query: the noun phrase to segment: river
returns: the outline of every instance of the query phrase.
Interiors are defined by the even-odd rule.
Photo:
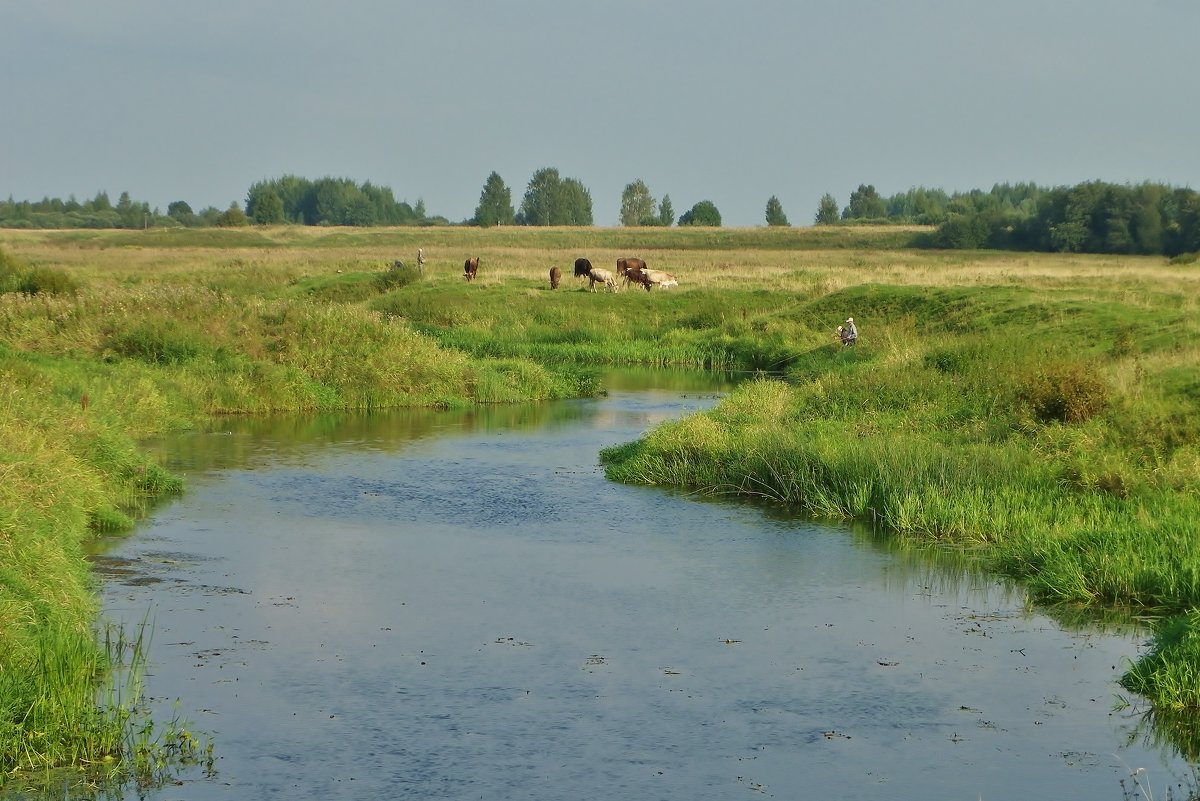
[[[1070,626],[1026,606],[1020,590],[973,570],[954,555],[904,549],[856,528],[808,522],[767,506],[608,482],[597,462],[601,448],[634,439],[654,424],[711,405],[730,385],[718,377],[658,372],[652,387],[616,373],[604,398],[513,407],[233,420],[159,444],[168,466],[186,476],[188,490],[95,558],[107,616],[132,627],[149,615],[154,630],[147,687],[159,719],[178,711],[216,743],[216,773],[186,772],[178,784],[147,792],[154,799],[688,799],[771,798],[912,799],[1120,798],[1133,770],[1155,798],[1192,775],[1187,763],[1145,734],[1136,714],[1114,709],[1120,675],[1148,637],[1135,627]]]

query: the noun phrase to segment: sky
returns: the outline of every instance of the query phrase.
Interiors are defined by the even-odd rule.
[[[314,179],[329,176],[390,187],[398,198],[456,222],[471,218],[491,171],[502,177],[517,207],[534,172],[550,166],[589,189],[596,225],[618,225],[622,190],[640,178],[657,201],[668,194],[677,216],[703,199],[715,203],[727,227],[764,225],[767,200],[776,196],[793,225],[811,225],[821,196],[829,192],[843,208],[858,185],[871,184],[885,197],[920,186],[956,192],[1021,181],[1056,187],[1094,180],[1200,187],[1200,4],[1194,0],[642,0],[434,0],[420,4],[402,0],[104,0],[0,1],[0,197],[88,199],[105,190],[114,202],[122,191],[160,211],[183,199],[196,210],[244,202],[251,184],[291,174]]]

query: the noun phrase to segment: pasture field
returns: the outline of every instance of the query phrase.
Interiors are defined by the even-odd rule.
[[[602,456],[612,479],[765,496],[821,517],[865,521],[892,535],[972,549],[995,571],[1021,579],[1039,603],[1134,611],[1161,620],[1153,649],[1124,679],[1165,714],[1200,708],[1200,267],[1157,258],[926,250],[915,247],[928,232],[902,228],[765,229],[350,229],[281,227],[265,229],[110,231],[0,231],[0,719],[0,772],[126,760],[130,746],[111,727],[128,726],[126,712],[82,715],[113,656],[95,637],[97,608],[81,544],[97,532],[126,529],[149,501],[183,487],[138,450],[137,440],[221,414],[534,401],[595,393],[595,367],[613,364],[676,365],[763,371],[713,411],[664,426]],[[637,256],[680,279],[672,290],[591,293],[571,269],[580,255],[610,270],[619,256]],[[857,346],[836,345],[832,330],[850,315],[860,328]],[[481,258],[477,281],[464,282],[461,264],[469,255]],[[547,273],[555,265],[564,271],[562,287],[551,292]],[[425,271],[414,269],[417,247],[425,248]]]

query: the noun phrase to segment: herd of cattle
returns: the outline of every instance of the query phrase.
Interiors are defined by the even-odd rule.
[[[648,292],[654,287],[668,288],[672,286],[679,286],[676,277],[662,271],[649,269],[645,261],[639,258],[621,258],[616,260],[616,272],[593,266],[588,258],[577,258],[574,264],[574,277],[588,277],[589,289],[594,292],[597,285],[603,285],[607,291],[618,291],[618,281],[622,281],[626,288],[632,283],[640,285]],[[479,257],[472,257],[464,261],[464,277],[468,282],[475,279],[479,266]],[[551,289],[558,289],[561,280],[562,272],[559,267],[552,267],[549,273]]]

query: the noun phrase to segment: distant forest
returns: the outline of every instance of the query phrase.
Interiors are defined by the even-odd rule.
[[[952,249],[1004,249],[1061,252],[1175,255],[1200,252],[1200,192],[1154,183],[1120,185],[1096,181],[1068,187],[1045,188],[1032,183],[998,184],[991,189],[949,193],[940,189],[916,188],[885,198],[871,185],[859,185],[843,208],[830,193],[820,199],[814,219],[816,225],[885,224],[922,224],[936,227],[913,244]],[[308,179],[291,175],[254,184],[248,191],[244,208],[236,201],[224,210],[210,207],[195,211],[183,200],[172,202],[164,213],[123,193],[114,205],[105,191],[86,201],[44,198],[40,201],[0,200],[0,228],[94,228],[229,227],[276,224],[323,226],[358,226],[451,225],[447,218],[428,215],[420,199],[415,206],[396,200],[390,188],[339,178]],[[507,221],[528,225],[551,224],[560,217],[581,224],[591,224],[591,196],[576,179],[559,180],[556,169],[537,172],[518,213],[512,209],[509,190],[494,172],[487,180],[475,216],[460,225],[486,225]],[[767,225],[788,225],[777,197],[767,202]],[[652,224],[671,224],[668,215]],[[689,212],[678,223],[694,222]],[[565,205],[558,215],[554,203]],[[714,205],[715,224],[721,224]]]
[[[872,186],[860,185],[839,217],[838,222],[884,222],[926,224],[938,226],[927,243],[935,247],[962,249],[1003,249],[1058,252],[1176,255],[1200,251],[1200,192],[1151,183],[1120,185],[1102,182],[1086,182],[1070,187],[1044,188],[1031,184],[996,184],[989,193],[979,190],[949,195],[940,190],[919,188],[881,199]],[[816,223],[823,222],[819,209]]]

